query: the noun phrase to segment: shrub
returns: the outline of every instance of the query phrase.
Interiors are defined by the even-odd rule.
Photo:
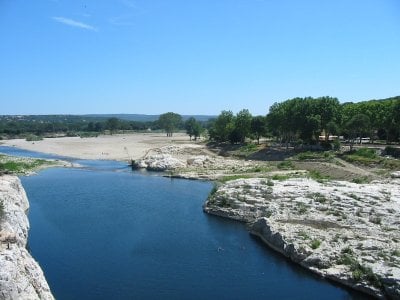
[[[378,156],[375,150],[374,149],[366,148],[360,148],[354,152],[354,156],[355,155],[366,158],[373,159],[377,158]]]
[[[384,151],[384,152],[385,155],[389,155],[395,158],[400,158],[400,150],[399,148],[395,148],[391,146],[387,146]]]
[[[31,134],[26,137],[26,141],[38,141],[43,140],[43,137],[42,136],[38,136],[33,134]]]
[[[276,174],[272,176],[273,181],[274,180],[278,180],[281,181],[289,179],[289,176],[287,175],[282,175]]]
[[[311,244],[311,248],[315,250],[315,249],[319,248],[320,244],[321,246],[321,241],[317,239],[313,239],[315,240],[312,240]]]
[[[294,165],[293,165],[292,161],[290,161],[286,160],[281,162],[277,165],[278,169],[280,169],[289,170],[294,169]]]

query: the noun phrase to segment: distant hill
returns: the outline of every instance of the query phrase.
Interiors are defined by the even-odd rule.
[[[93,118],[109,118],[114,117],[123,120],[132,121],[145,122],[149,122],[158,120],[159,116],[159,115],[134,114],[133,114],[89,114],[85,115],[81,115],[82,117]],[[192,117],[199,121],[206,121],[213,118],[216,118],[216,116],[206,115],[182,115],[183,120],[186,120]]]

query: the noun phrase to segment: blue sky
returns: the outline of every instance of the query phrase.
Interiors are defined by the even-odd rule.
[[[341,102],[366,100],[400,95],[400,0],[338,0],[332,1],[310,0],[170,0],[90,0],[84,1],[62,0],[0,0],[0,114],[74,114],[97,113],[133,113],[156,114],[171,111],[183,114],[218,114],[223,110],[238,111],[245,107],[253,114],[267,114],[270,104],[299,96],[337,96]]]

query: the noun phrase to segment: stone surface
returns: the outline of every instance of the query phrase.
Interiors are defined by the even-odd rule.
[[[263,178],[232,180],[223,185],[209,198],[204,207],[206,212],[248,222],[250,231],[259,237],[271,247],[308,269],[319,274],[375,296],[400,299],[400,179],[372,182],[368,184],[359,184],[342,181],[333,181],[319,182],[305,178],[294,178],[282,181]]]
[[[28,219],[26,214],[29,208],[29,204],[24,190],[19,180],[16,176],[4,175],[0,177],[0,200],[3,204],[4,208],[4,213],[0,223],[0,299],[54,299],[47,282],[39,265],[32,257],[26,249],[26,247],[29,225]]]

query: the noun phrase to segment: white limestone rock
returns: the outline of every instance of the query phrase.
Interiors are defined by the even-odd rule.
[[[26,249],[29,224],[26,212],[28,211],[29,205],[25,192],[18,178],[14,176],[4,175],[0,177],[0,200],[4,206],[4,215],[0,224],[1,231],[0,234],[0,299],[54,299],[47,282],[39,265],[32,257]]]
[[[399,229],[400,211],[400,180],[376,181],[369,184],[359,184],[341,181],[319,182],[305,178],[294,178],[282,181],[261,178],[231,180],[220,187],[207,201],[204,207],[206,212],[242,221],[249,222],[251,232],[259,237],[271,247],[308,269],[323,276],[378,297],[400,298],[400,233]]]

